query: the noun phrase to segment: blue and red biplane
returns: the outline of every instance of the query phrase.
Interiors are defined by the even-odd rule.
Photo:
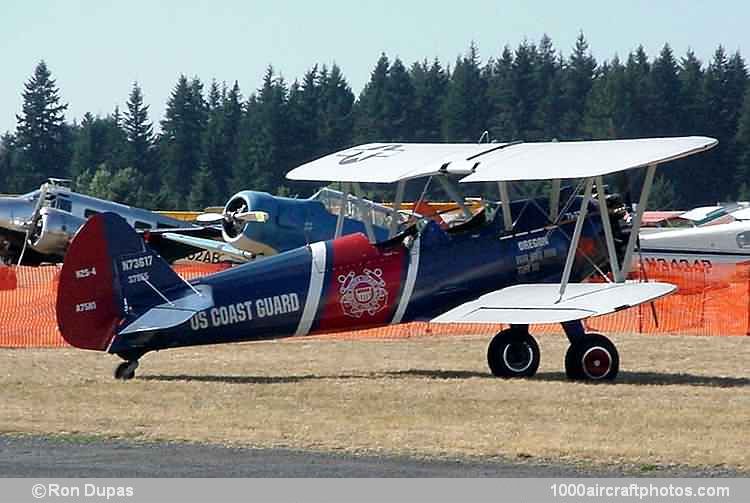
[[[62,267],[57,302],[57,321],[64,339],[75,347],[109,352],[125,360],[115,370],[115,378],[132,379],[141,357],[152,351],[188,346],[236,342],[360,329],[424,319],[435,322],[504,323],[511,327],[495,335],[488,348],[488,364],[494,376],[530,377],[538,370],[540,351],[527,326],[534,323],[561,323],[570,342],[565,361],[566,374],[572,379],[609,380],[616,377],[620,360],[614,344],[603,335],[586,333],[581,320],[628,308],[667,295],[676,288],[671,284],[626,281],[640,224],[657,164],[708,150],[717,140],[701,137],[569,142],[490,144],[370,144],[332,154],[290,171],[289,180],[341,181],[347,194],[361,183],[397,183],[394,213],[399,210],[406,180],[433,176],[455,193],[447,177],[461,177],[460,182],[497,182],[501,201],[445,229],[426,218],[400,229],[394,224],[387,239],[380,241],[362,234],[343,235],[339,224],[334,239],[316,242],[268,258],[187,282],[180,277],[118,216],[104,213],[90,218],[73,239]],[[625,207],[605,197],[603,176],[634,168],[646,168],[639,204],[630,224],[624,224]],[[510,202],[507,183],[528,180],[548,180],[551,188],[549,198]],[[576,188],[561,202],[560,179],[580,179]],[[605,283],[583,283],[596,272],[612,277]]]

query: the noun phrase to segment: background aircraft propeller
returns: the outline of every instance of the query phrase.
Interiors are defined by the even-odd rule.
[[[218,213],[207,213],[199,215],[196,219],[197,222],[208,224],[213,224],[225,221],[232,223],[238,222],[242,223],[255,222],[265,223],[269,217],[268,213],[261,211],[236,211],[234,212],[226,212],[222,214]]]

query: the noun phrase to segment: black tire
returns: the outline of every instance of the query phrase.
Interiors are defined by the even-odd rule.
[[[614,344],[605,336],[598,334],[587,334],[582,340],[568,347],[565,358],[565,368],[567,377],[574,380],[599,381],[610,381],[616,378],[619,371],[619,354]]]
[[[119,364],[116,368],[114,374],[114,378],[121,380],[129,380],[135,377],[135,371],[138,366],[138,361],[127,361]]]
[[[540,362],[540,351],[537,343],[533,337],[527,332],[515,329],[507,329],[494,336],[488,347],[487,358],[489,367],[493,375],[498,377],[509,378],[532,377],[536,372]]]

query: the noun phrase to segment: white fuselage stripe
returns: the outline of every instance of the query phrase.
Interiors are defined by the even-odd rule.
[[[310,245],[311,253],[311,269],[309,286],[304,309],[296,331],[295,336],[306,335],[310,330],[316,315],[321,298],[325,274],[326,264],[326,247],[325,242],[317,242]]]
[[[400,323],[402,319],[413,293],[419,267],[420,249],[420,239],[418,236],[412,244],[409,263],[406,280],[398,306],[391,322],[392,324],[396,324]]]

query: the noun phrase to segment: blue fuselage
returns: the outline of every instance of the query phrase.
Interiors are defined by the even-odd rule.
[[[504,230],[500,213],[488,219],[483,211],[461,226],[444,230],[431,220],[389,241],[372,245],[362,233],[301,247],[258,262],[241,266],[194,281],[193,286],[210,292],[214,303],[185,322],[169,328],[116,336],[109,350],[115,354],[193,345],[243,341],[359,329],[430,318],[488,292],[516,284],[559,281],[574,226],[572,219],[558,226],[549,225],[543,212],[533,208],[525,208],[512,233]],[[571,280],[580,282],[592,273],[592,264],[600,266],[606,262],[598,209],[592,204],[589,218],[585,221]],[[120,327],[128,327],[128,319]]]

